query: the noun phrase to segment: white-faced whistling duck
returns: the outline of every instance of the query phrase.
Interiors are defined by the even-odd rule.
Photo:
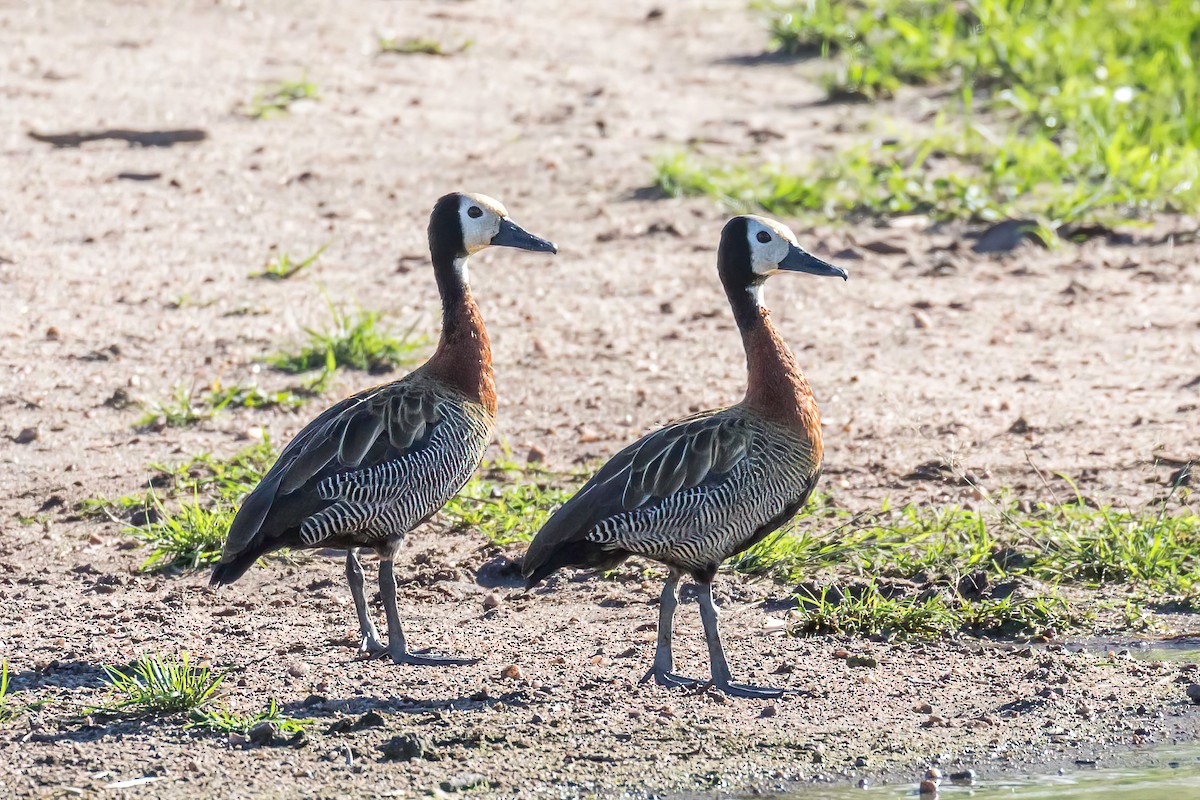
[[[496,400],[490,344],[481,315],[468,284],[467,257],[491,245],[557,253],[555,244],[532,235],[513,222],[500,202],[482,195],[454,193],[438,199],[430,218],[428,237],[435,277],[441,298],[443,324],[437,349],[428,362],[398,381],[363,391],[336,404],[307,425],[283,451],[276,463],[244,501],[231,526],[220,561],[210,579],[216,586],[235,582],[262,555],[281,548],[346,548],[346,574],[361,630],[360,653],[371,656],[389,655],[396,664],[467,664],[474,660],[408,652],[397,608],[393,562],[403,535],[438,511],[466,483],[477,468],[494,431]],[[369,613],[357,548],[373,548],[380,558],[379,585],[388,627],[388,646],[384,645]]]
[[[758,216],[737,216],[724,226],[718,252],[718,270],[741,334],[747,359],[748,387],[742,403],[724,409],[699,413],[657,430],[624,449],[598,471],[584,487],[551,517],[529,546],[522,568],[530,588],[564,565],[609,569],[633,554],[664,563],[671,571],[661,596],[656,654],[646,677],[666,686],[692,685],[697,682],[673,673],[672,629],[680,575],[689,572],[697,584],[701,616],[709,652],[712,685],[732,696],[775,697],[783,691],[733,684],[719,634],[711,584],[721,563],[783,526],[803,507],[818,479],[823,450],[818,409],[807,380],[762,303],[762,286],[769,275],[789,271],[847,278],[846,272],[802,251],[788,227]]]

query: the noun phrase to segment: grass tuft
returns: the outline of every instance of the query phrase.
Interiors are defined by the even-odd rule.
[[[305,76],[296,81],[282,81],[264,87],[257,92],[252,100],[242,108],[243,115],[255,119],[264,119],[289,113],[290,106],[299,100],[315,100],[319,98],[318,87]]]
[[[0,660],[0,724],[7,722],[16,716],[18,712],[10,703],[9,688],[9,669],[8,660]]]
[[[275,699],[271,698],[263,711],[246,714],[238,714],[227,709],[212,707],[199,708],[192,711],[190,727],[201,727],[215,732],[247,734],[254,726],[264,722],[275,723],[283,734],[298,734],[314,721],[310,719],[292,718],[284,716]]]
[[[194,569],[215,563],[219,559],[227,533],[236,513],[236,506],[223,504],[206,504],[197,499],[180,503],[177,509],[172,511],[165,508],[156,494],[152,491],[147,494],[147,520],[144,524],[131,527],[127,531],[150,548],[150,554],[140,567],[144,571],[166,568]]]
[[[270,365],[285,372],[300,373],[322,370],[312,384],[314,388],[324,386],[335,370],[344,367],[376,373],[384,372],[412,362],[426,345],[425,338],[415,335],[411,327],[398,337],[383,329],[380,312],[359,310],[353,312],[336,308],[331,305],[332,325],[328,330],[306,329],[308,340],[299,351],[292,353],[280,353],[267,360]]]
[[[93,499],[82,504],[81,511],[86,515],[105,513],[131,520],[125,531],[150,548],[150,554],[140,567],[144,570],[200,568],[215,563],[219,558],[227,532],[241,500],[261,479],[278,455],[268,439],[225,459],[219,459],[209,454],[201,454],[175,466],[152,465],[159,471],[148,491],[111,499]]]
[[[378,54],[413,55],[428,55],[444,57],[455,55],[464,52],[473,45],[473,40],[466,40],[456,47],[452,48],[447,48],[438,40],[422,37],[411,37],[403,39],[386,36],[377,36]]]
[[[251,273],[250,278],[259,278],[278,281],[290,279],[309,267],[313,266],[331,244],[331,242],[327,242],[314,252],[302,260],[294,262],[287,252],[280,253],[269,259],[262,271]]]
[[[214,698],[223,679],[223,675],[213,675],[209,667],[192,664],[189,653],[185,651],[180,656],[167,658],[158,654],[142,656],[126,668],[105,666],[106,681],[117,696],[109,703],[92,710],[125,714],[162,716],[190,712],[209,702]]]
[[[236,384],[232,386],[223,386],[216,380],[209,389],[199,391],[193,386],[177,382],[171,397],[167,400],[149,401],[143,404],[144,414],[134,425],[139,428],[187,427],[211,419],[224,410],[233,408],[264,409],[274,408],[293,409],[300,407],[309,399],[306,394],[287,389],[273,392],[268,392],[255,385]]]

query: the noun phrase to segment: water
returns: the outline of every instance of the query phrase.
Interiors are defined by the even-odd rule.
[[[1156,639],[1114,640],[1096,639],[1081,643],[1081,649],[1096,652],[1128,653],[1130,657],[1140,660],[1159,661],[1178,663],[1200,663],[1200,635],[1193,634],[1160,640]],[[1071,650],[1079,645],[1067,645]]]
[[[1062,774],[1026,776],[977,781],[974,785],[956,785],[943,778],[937,795],[920,795],[918,783],[881,785],[863,789],[847,786],[813,786],[781,797],[776,800],[885,800],[889,798],[918,798],[926,800],[950,800],[970,798],[982,800],[1200,800],[1200,753],[1193,747],[1188,749],[1148,751],[1142,754],[1145,766],[1114,769],[1072,769]]]

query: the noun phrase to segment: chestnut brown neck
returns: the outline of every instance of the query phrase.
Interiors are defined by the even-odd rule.
[[[809,384],[802,372],[791,350],[775,328],[766,308],[756,306],[754,315],[739,315],[739,324],[747,360],[748,383],[744,406],[766,418],[802,432],[818,447],[820,446],[820,423],[818,409]]]
[[[437,349],[427,364],[427,370],[432,376],[456,389],[494,414],[497,403],[490,342],[481,314],[458,264],[440,265],[435,262],[435,270],[442,299],[443,325]]]

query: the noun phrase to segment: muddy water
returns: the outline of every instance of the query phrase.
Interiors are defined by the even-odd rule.
[[[969,786],[942,779],[937,794],[920,794],[918,783],[882,785],[865,789],[850,786],[826,786],[809,788],[781,796],[776,800],[839,800],[875,798],[919,798],[933,800],[970,797],[976,800],[1133,800],[1200,800],[1200,749],[1191,747],[1184,749],[1161,749],[1137,754],[1143,766],[1107,769],[1073,769],[1050,775],[1017,776],[977,781]]]
[[[1113,652],[1119,654],[1128,653],[1129,656],[1140,660],[1161,661],[1176,663],[1200,663],[1200,633],[1163,640],[1094,640],[1071,646],[1095,652]]]

